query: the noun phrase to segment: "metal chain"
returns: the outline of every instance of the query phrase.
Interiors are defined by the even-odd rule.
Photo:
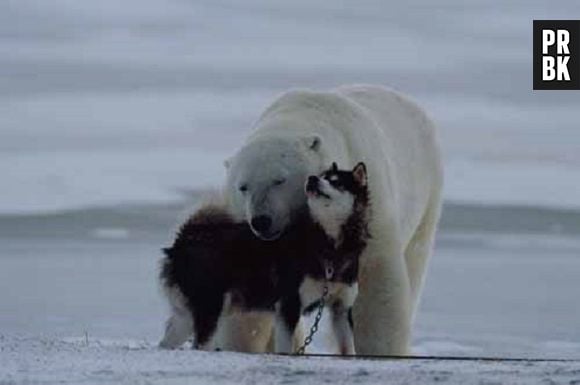
[[[319,323],[322,317],[323,310],[325,306],[328,295],[329,289],[328,285],[328,281],[329,280],[325,279],[323,289],[323,293],[319,301],[319,304],[314,322],[310,329],[309,335],[305,338],[303,345],[298,348],[295,353],[297,355],[304,355],[306,347],[310,345],[312,341],[314,334],[318,331]]]

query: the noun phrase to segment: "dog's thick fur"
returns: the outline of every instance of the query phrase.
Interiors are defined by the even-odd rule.
[[[357,189],[349,215],[341,225],[340,235],[332,237],[322,221],[316,220],[307,212],[278,240],[268,242],[257,239],[246,222],[236,222],[220,205],[207,205],[198,210],[181,228],[173,245],[165,250],[166,257],[163,261],[161,279],[173,306],[173,313],[160,346],[172,349],[180,345],[193,333],[196,347],[206,348],[217,327],[220,316],[226,311],[239,310],[244,311],[259,310],[275,312],[277,316],[276,335],[276,351],[286,353],[291,353],[293,334],[301,314],[316,309],[329,266],[333,271],[329,284],[329,303],[341,353],[354,354],[351,310],[357,291],[358,258],[366,246],[368,195],[366,189],[366,173],[364,186],[355,186],[347,171],[338,171],[335,164],[330,172],[342,174],[351,190]]]

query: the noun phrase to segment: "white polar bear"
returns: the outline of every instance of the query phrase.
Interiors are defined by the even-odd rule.
[[[355,304],[354,317],[356,350],[360,354],[408,354],[411,327],[420,294],[426,267],[432,248],[441,206],[442,164],[433,124],[419,106],[395,92],[381,87],[361,85],[340,87],[329,92],[298,90],[287,92],[277,99],[260,117],[253,132],[239,151],[227,162],[228,172],[225,195],[233,214],[249,223],[256,235],[265,240],[276,239],[305,207],[304,181],[309,174],[317,174],[334,162],[345,169],[361,161],[367,164],[372,214],[369,227],[372,237],[361,259],[359,279],[359,295]],[[239,340],[262,345],[270,332],[265,321],[255,327],[234,325],[236,341],[226,343],[243,350],[258,351],[262,346],[240,346]],[[253,338],[246,336],[240,330],[252,330]]]

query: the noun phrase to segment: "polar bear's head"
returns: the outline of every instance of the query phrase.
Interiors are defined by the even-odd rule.
[[[232,158],[226,162],[228,173],[226,191],[231,208],[235,216],[248,222],[255,235],[264,240],[272,240],[278,238],[286,228],[306,207],[306,197],[303,187],[307,176],[320,171],[322,163],[321,154],[321,139],[317,134],[300,138],[271,138],[257,139],[248,143]]]

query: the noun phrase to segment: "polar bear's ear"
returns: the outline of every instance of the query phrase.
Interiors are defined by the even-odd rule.
[[[312,134],[314,135],[309,136],[304,139],[304,142],[308,148],[314,151],[318,151],[321,145],[322,138],[318,135],[316,134]]]

